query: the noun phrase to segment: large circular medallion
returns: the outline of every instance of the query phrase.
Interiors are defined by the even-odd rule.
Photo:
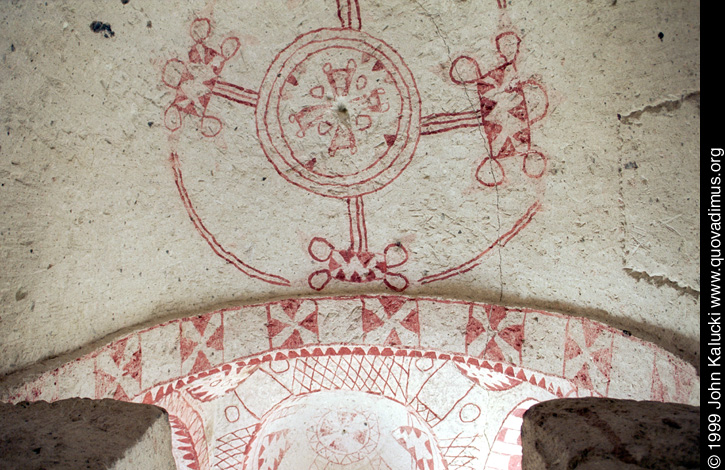
[[[269,68],[261,86],[256,116],[259,139],[265,154],[282,177],[296,185],[323,196],[342,198],[354,197],[373,192],[392,182],[411,162],[420,134],[420,99],[413,76],[397,52],[382,41],[360,31],[344,29],[322,29],[301,36],[277,56]]]

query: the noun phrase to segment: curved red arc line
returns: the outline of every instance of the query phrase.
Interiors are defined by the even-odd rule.
[[[225,250],[210,231],[205,226],[195,210],[183,182],[183,178],[180,167],[178,154],[172,151],[171,158],[173,171],[176,185],[185,207],[190,218],[196,229],[217,255],[229,263],[248,276],[276,285],[287,286],[291,285],[290,281],[282,277],[264,272],[250,266],[242,261],[229,251]]]
[[[530,206],[522,217],[515,223],[513,227],[501,236],[479,254],[465,263],[438,273],[422,277],[417,281],[422,284],[426,284],[439,281],[444,280],[469,271],[480,264],[479,260],[497,245],[504,246],[525,227],[529,224],[541,207],[541,202],[537,200]]]

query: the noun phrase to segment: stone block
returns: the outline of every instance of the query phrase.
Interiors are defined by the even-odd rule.
[[[700,436],[700,414],[699,407],[681,404],[599,398],[578,398],[547,401],[533,406],[525,414],[522,428],[523,470],[552,470],[577,468],[581,470],[696,469],[700,468],[699,440]]]
[[[49,403],[44,401],[34,402],[23,402],[16,405],[0,403],[0,470],[38,470],[43,469],[66,470],[94,469],[133,470],[170,470],[176,468],[172,454],[170,426],[166,410],[150,405],[129,403],[112,400],[70,399]]]

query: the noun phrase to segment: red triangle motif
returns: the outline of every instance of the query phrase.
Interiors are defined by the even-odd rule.
[[[114,393],[113,397],[115,400],[124,401],[130,401],[129,397],[124,391],[120,384],[119,384],[116,389]]]
[[[124,373],[123,375],[131,377],[137,380],[140,385],[141,381],[141,350],[137,350],[132,356],[130,361],[123,367]]]
[[[362,314],[363,332],[367,333],[383,325],[384,323],[374,312],[363,307]]]
[[[399,311],[402,306],[406,301],[406,298],[397,297],[393,297],[388,296],[380,298],[380,302],[383,307],[386,315],[390,318]]]
[[[503,158],[512,156],[516,154],[516,149],[512,142],[510,137],[507,137],[505,142],[498,154],[495,158]]]
[[[482,117],[485,119],[489,115],[490,115],[493,110],[496,106],[497,102],[491,99],[484,96],[479,96],[479,104],[481,109]]]
[[[395,143],[397,136],[395,135],[386,134],[385,133],[384,138],[388,147],[391,147]]]
[[[194,341],[182,336],[180,342],[180,350],[181,358],[182,362],[187,360],[191,355],[198,344],[198,343]]]
[[[523,341],[523,325],[514,325],[503,330],[499,335],[504,341],[512,346],[516,351],[521,352]]]
[[[192,63],[201,63],[202,61],[201,52],[200,54],[198,46],[191,49],[190,49],[188,54],[189,60]]]
[[[211,365],[209,361],[203,351],[199,351],[195,361],[189,374],[194,374],[211,368]]]
[[[467,346],[469,345],[484,332],[486,331],[485,328],[481,322],[473,316],[471,311],[466,329],[466,336],[465,341]]]
[[[364,267],[367,267],[368,263],[374,258],[374,254],[367,252],[362,252],[358,254],[358,257]]]
[[[586,347],[590,348],[595,342],[601,333],[603,329],[603,327],[592,322],[591,321],[583,320],[582,325],[584,331],[584,335]]]
[[[207,93],[207,94],[202,95],[198,98],[199,104],[200,102],[202,109],[206,109],[211,98],[211,94]]]
[[[345,263],[349,264],[355,253],[353,250],[339,250],[339,254],[343,259]]]
[[[342,266],[336,261],[335,261],[334,257],[330,257],[329,268],[330,271],[334,271],[339,268]]]
[[[113,383],[116,382],[116,378],[109,374],[101,370],[95,370],[96,378],[96,384],[95,388],[96,394],[96,398],[106,397],[106,392],[111,388]]]
[[[505,74],[505,66],[493,70],[489,72],[486,76],[490,77],[494,80],[496,84],[500,86],[503,82]]]
[[[306,317],[299,325],[312,332],[318,334],[317,311],[317,310]]]
[[[202,45],[204,53],[204,64],[208,64],[218,55],[216,51],[213,49],[205,45]]]
[[[568,360],[573,358],[583,353],[578,344],[570,337],[567,337],[565,344],[565,359]]]
[[[381,61],[377,60],[375,64],[372,69],[373,71],[377,71],[384,70],[385,67],[384,66]]]
[[[491,121],[483,121],[484,130],[488,138],[489,142],[495,141],[500,134],[503,128],[501,125]]]
[[[214,78],[204,81],[203,83],[210,91],[214,91],[213,90],[216,85],[217,81],[217,77],[214,77]],[[204,95],[207,96],[209,95]]]
[[[511,109],[509,109],[508,113],[523,122],[527,121],[528,114],[525,101],[522,100],[520,104],[516,106]]]
[[[573,378],[572,380],[576,385],[584,388],[590,390],[594,390],[594,388],[589,371],[588,364],[585,363],[579,371]]]
[[[223,327],[219,326],[206,343],[206,346],[218,350],[223,350]]]
[[[505,318],[507,313],[505,308],[501,306],[490,306],[486,308],[488,314],[489,324],[491,328],[495,330],[498,329],[499,323]]]
[[[524,144],[530,144],[531,140],[530,128],[525,128],[520,131],[516,133],[515,133],[513,137],[521,143]]]
[[[294,86],[298,86],[298,81],[294,75],[290,74],[287,79],[286,81],[292,85]]]
[[[289,300],[281,303],[283,310],[291,320],[294,320],[296,314],[302,302],[301,300]]]
[[[412,332],[416,334],[420,334],[420,330],[419,317],[417,308],[411,311],[405,318],[405,319],[401,321],[401,325],[405,328]]]
[[[188,102],[190,103],[180,110],[184,113],[195,116],[199,116],[199,115],[193,102]]]
[[[316,164],[316,158],[312,158],[302,165],[308,170],[311,172]]]
[[[591,352],[592,361],[597,368],[609,379],[611,368],[611,349],[607,348]]]
[[[291,335],[287,339],[280,347],[284,349],[291,349],[301,347],[304,343],[303,339],[302,339],[301,335],[296,328]]]
[[[120,340],[112,344],[110,348],[111,350],[111,357],[115,364],[120,367],[128,340],[128,338]]]
[[[180,84],[185,82],[186,81],[192,80],[195,78],[193,74],[190,73],[186,67],[185,65],[184,68],[181,74],[180,83],[179,81]],[[179,91],[181,90],[176,89]]]
[[[496,361],[501,361],[501,362],[505,361],[504,356],[500,348],[496,342],[495,339],[491,339],[488,343],[485,350],[484,354],[485,358]]]
[[[268,332],[270,339],[274,337],[290,325],[286,323],[280,321],[274,318],[272,318],[267,324]]]
[[[427,437],[423,435],[422,431],[410,426],[402,426],[393,432],[394,438],[405,450],[409,452],[415,464],[415,470],[434,470],[434,462],[432,458],[425,458],[432,453],[431,443]],[[418,455],[417,449],[423,450],[424,448],[427,454]]]
[[[209,322],[211,317],[208,315],[201,315],[203,316],[192,317],[190,320],[195,328],[202,337]]]
[[[477,84],[477,91],[480,97],[481,96],[482,96],[489,91],[495,88],[495,86],[489,83],[484,82],[480,80]]]
[[[395,329],[392,329],[390,333],[384,343],[384,346],[395,346],[402,345],[402,342],[399,337]]]
[[[373,57],[371,54],[364,52],[362,54],[362,63],[366,63],[373,59]]]

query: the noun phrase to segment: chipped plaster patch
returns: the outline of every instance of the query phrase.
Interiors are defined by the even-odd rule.
[[[669,100],[622,116],[620,134],[624,143],[620,155],[620,168],[623,208],[625,220],[625,271],[637,279],[643,279],[658,285],[667,285],[690,295],[699,295],[700,284],[699,273],[699,201],[692,189],[699,189],[699,93],[693,93],[676,100]]]

